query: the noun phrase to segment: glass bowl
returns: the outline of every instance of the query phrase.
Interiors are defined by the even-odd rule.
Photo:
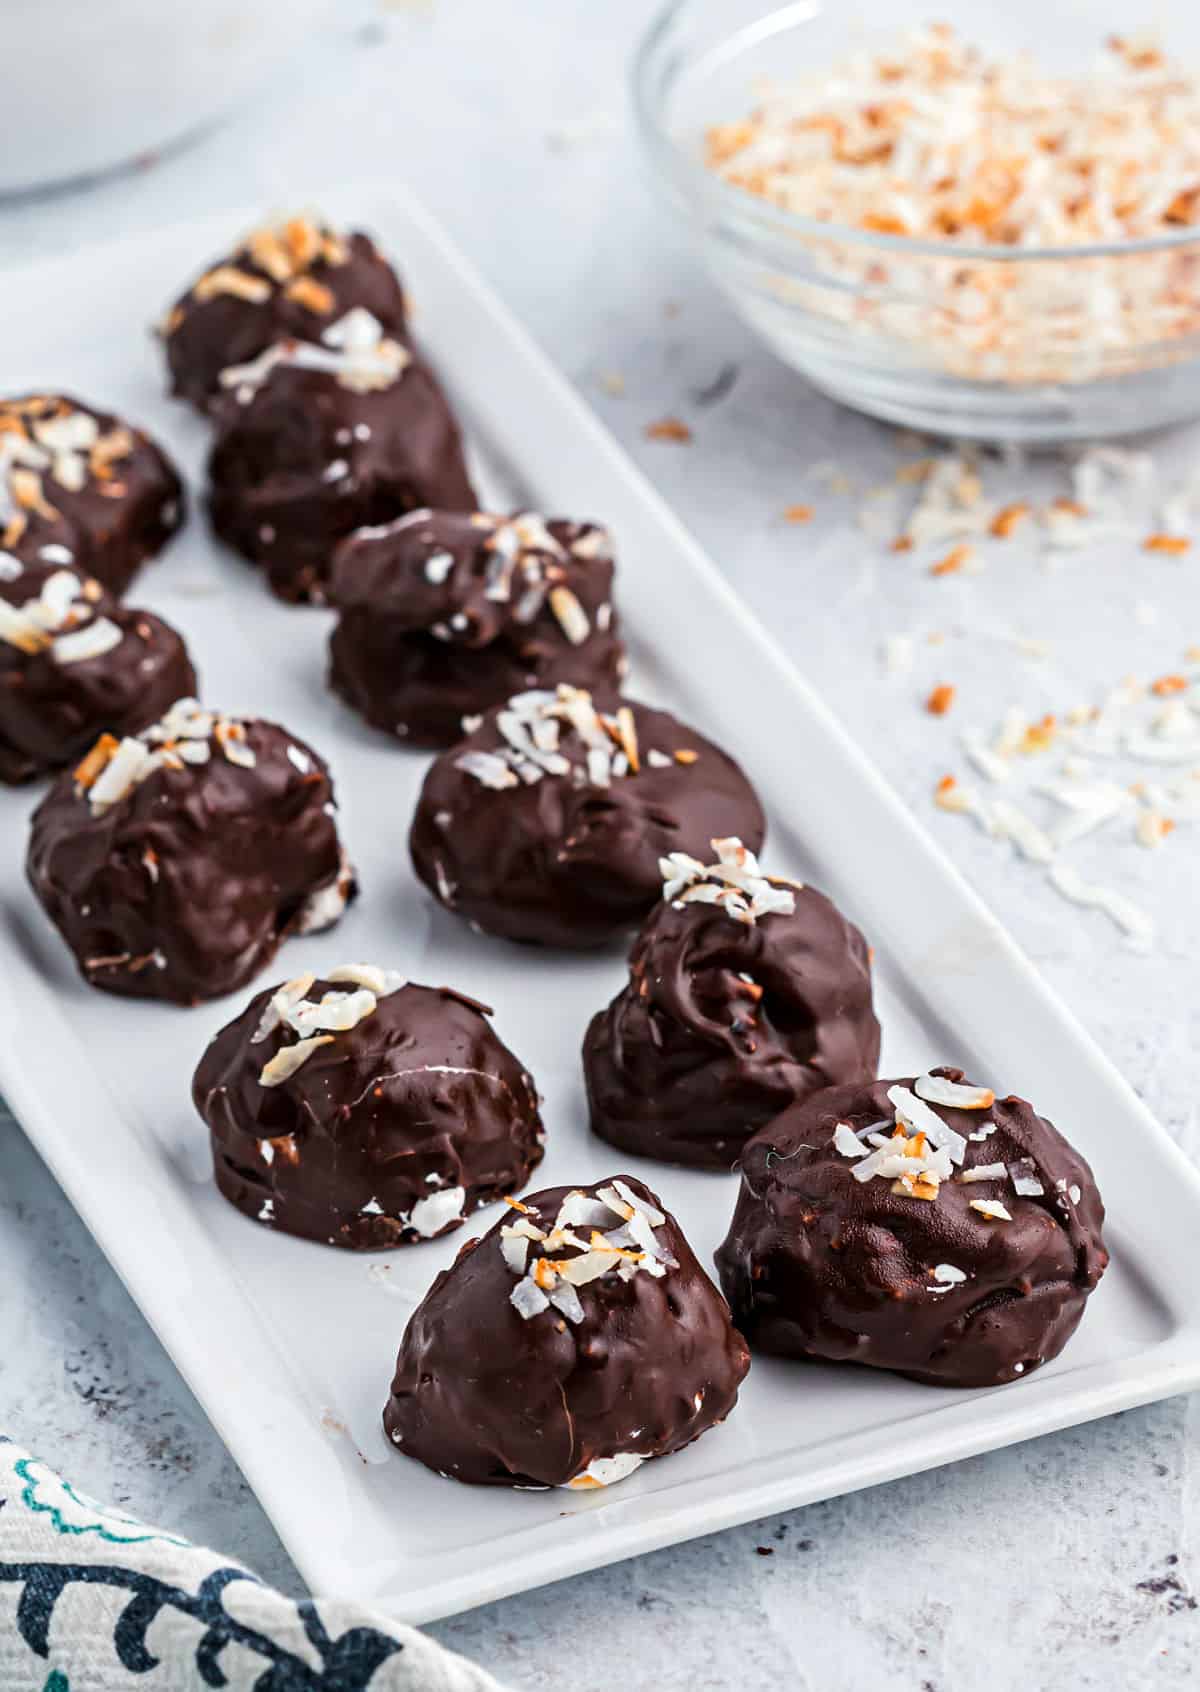
[[[695,230],[706,266],[735,309],[782,358],[828,394],[861,411],[927,432],[986,440],[1036,443],[1126,434],[1200,416],[1200,229],[1087,246],[1030,248],[916,239],[804,218],[725,181],[704,163],[709,127],[743,118],[754,106],[756,82],[784,84],[867,47],[883,46],[924,17],[896,0],[810,0],[774,7],[755,0],[674,0],[659,13],[634,59],[633,88],[638,124],[656,179]],[[1051,71],[1081,70],[1107,36],[1130,31],[1129,7],[1106,0],[955,0],[954,31],[991,54],[1026,51]],[[1189,67],[1200,63],[1200,7],[1179,7],[1161,43],[1171,58]],[[979,299],[1002,299],[1002,313],[980,320]]]

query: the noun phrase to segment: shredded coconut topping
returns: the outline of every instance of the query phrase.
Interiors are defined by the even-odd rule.
[[[255,303],[264,303],[277,288],[318,315],[327,315],[335,306],[332,291],[310,274],[317,262],[334,268],[347,262],[349,250],[341,236],[306,216],[293,216],[256,228],[238,247],[232,264],[219,265],[204,274],[192,288],[191,296],[202,303],[225,293]],[[238,268],[237,259],[250,260],[264,276]],[[167,333],[178,324],[167,323]]]
[[[803,884],[793,882],[786,888],[778,887],[763,874],[753,853],[736,836],[710,841],[718,861],[708,867],[683,852],[675,852],[659,859],[659,869],[664,879],[663,900],[678,907],[691,901],[719,905],[734,921],[753,926],[759,917],[774,913],[793,915],[795,910],[794,888]]]
[[[665,1214],[633,1192],[623,1181],[597,1189],[595,1197],[576,1189],[566,1195],[551,1229],[545,1230],[533,1218],[537,1213],[517,1200],[507,1201],[518,1214],[516,1221],[501,1226],[499,1246],[508,1269],[519,1278],[509,1297],[515,1309],[527,1320],[552,1308],[574,1325],[584,1320],[584,1309],[577,1289],[612,1272],[625,1282],[641,1271],[659,1279],[678,1264],[655,1235],[666,1222]],[[569,1256],[550,1256],[566,1249],[575,1253]]]
[[[95,608],[103,594],[99,584],[93,580],[80,578],[72,569],[61,569],[46,577],[39,591],[18,606],[0,598],[0,640],[30,655],[49,650],[56,663],[69,664],[102,654],[121,642],[124,633],[107,617],[95,620]],[[0,434],[0,453],[5,438]]]
[[[401,343],[385,335],[379,321],[363,307],[354,307],[322,333],[322,344],[293,340],[279,341],[248,363],[228,367],[220,372],[221,386],[234,390],[241,403],[249,403],[277,367],[286,366],[322,371],[334,376],[341,385],[359,394],[391,387],[411,364],[411,355]]]
[[[95,417],[74,407],[60,396],[37,395],[0,403],[0,547],[14,547],[26,531],[31,513],[51,522],[60,515],[46,489],[46,480],[70,492],[80,492],[93,481],[110,497],[119,497],[126,489],[116,476],[116,465],[133,454],[136,439],[127,427],[117,424],[104,431]]]
[[[378,1001],[406,985],[406,979],[397,973],[366,963],[339,966],[325,975],[327,982],[347,983],[354,991],[328,990],[317,1001],[308,997],[316,977],[310,972],[286,982],[270,996],[250,1042],[258,1045],[282,1026],[299,1036],[297,1042],[281,1047],[260,1071],[260,1085],[276,1086],[297,1072],[314,1050],[331,1041],[336,1034],[350,1031],[375,1012]]]
[[[99,815],[124,798],[158,770],[165,768],[176,770],[208,763],[213,755],[213,742],[228,762],[246,768],[255,768],[257,756],[247,742],[246,721],[205,710],[193,698],[176,701],[160,721],[135,736],[118,740],[111,734],[103,733],[74,771],[77,795],[88,798],[93,815]]]
[[[569,777],[576,786],[609,787],[613,780],[637,776],[644,765],[632,709],[622,705],[614,715],[597,710],[588,691],[561,683],[555,691],[531,690],[512,697],[494,719],[502,741],[493,751],[473,748],[455,757],[454,767],[474,777],[481,785],[498,791],[540,781],[547,775]],[[674,762],[690,764],[699,754],[682,748],[671,758],[661,758],[652,750],[645,752],[645,762],[658,769]],[[571,757],[560,745],[562,730],[574,731],[582,749]]]
[[[943,1108],[986,1109],[994,1102],[994,1091],[951,1082],[942,1077],[927,1075],[918,1078],[913,1091],[898,1085],[888,1089],[888,1098],[895,1111],[894,1124],[885,1122],[857,1131],[846,1121],[834,1124],[831,1147],[841,1156],[853,1160],[852,1175],[859,1183],[882,1177],[893,1182],[892,1192],[919,1199],[936,1202],[942,1184],[954,1178],[954,1168],[963,1165],[968,1140],[949,1127],[917,1094],[924,1090],[927,1097],[944,1089],[953,1096],[933,1100]],[[956,1181],[965,1185],[1008,1180],[1017,1197],[1041,1198],[1046,1191],[1033,1158],[1027,1156],[1008,1165],[999,1161],[961,1168]],[[991,1220],[1010,1221],[1012,1216],[1000,1200],[969,1200],[970,1208]],[[937,1281],[948,1283],[965,1277],[951,1266],[941,1265],[931,1271]],[[996,1129],[990,1121],[969,1136],[970,1141],[982,1142]]]
[[[989,1220],[1002,1221],[1012,1221],[1011,1214],[1003,1203],[997,1200],[970,1200],[970,1208]]]
[[[995,1103],[994,1090],[956,1083],[942,1076],[926,1074],[916,1078],[913,1089],[918,1096],[930,1103],[958,1109],[988,1109]]]

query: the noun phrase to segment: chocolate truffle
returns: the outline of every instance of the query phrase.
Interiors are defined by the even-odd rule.
[[[182,486],[177,472],[160,448],[142,432],[114,416],[60,395],[32,395],[0,402],[0,559],[11,554],[20,562],[71,565],[96,578],[115,595],[121,595],[141,564],[159,552],[181,524]]]
[[[943,1386],[986,1387],[1018,1379],[1061,1352],[1109,1260],[1101,1236],[1104,1208],[1087,1162],[1025,1100],[967,1084],[958,1069],[941,1068],[911,1080],[834,1088],[790,1107],[749,1141],[742,1154],[742,1185],[729,1234],[716,1255],[722,1283],[739,1327],[754,1348],[782,1355],[855,1362]]]
[[[196,1070],[192,1098],[211,1131],[216,1184],[242,1213],[279,1230],[354,1250],[382,1249],[433,1238],[461,1225],[471,1211],[524,1184],[544,1153],[536,1092],[529,1075],[491,1028],[488,1008],[450,989],[416,985],[374,965],[347,965],[315,978],[311,973],[261,993],[213,1039]]]
[[[18,783],[64,766],[80,756],[105,728],[119,736],[134,733],[158,719],[172,702],[195,691],[197,680],[181,636],[158,616],[117,604],[96,581],[70,568],[42,563],[6,571],[0,560],[0,781]]]
[[[766,828],[758,799],[742,771],[725,753],[663,711],[625,700],[610,711],[597,709],[588,692],[561,683],[556,691],[528,691],[488,714],[477,730],[434,762],[426,776],[412,827],[410,847],[417,874],[442,903],[484,931],[515,940],[578,948],[598,946],[637,924],[661,896],[660,858],[670,851],[700,852],[715,835],[736,834],[756,851]]]
[[[753,854],[736,839],[712,841],[717,862],[707,866],[677,851],[662,861],[663,898],[647,919],[631,952],[629,985],[589,1025],[583,1055],[592,1130],[624,1151],[702,1168],[729,1169],[749,1136],[789,1104],[828,1086],[875,1078],[881,1035],[872,1007],[870,964],[865,940],[825,895],[809,887],[764,876]]]
[[[323,331],[356,306],[368,311],[391,337],[404,338],[406,313],[403,292],[395,273],[365,233],[341,234],[309,217],[297,216],[258,228],[230,254],[213,264],[175,303],[161,328],[174,393],[204,410],[220,395],[220,371],[251,360],[281,340],[319,341]]]
[[[75,771],[62,774],[34,813],[26,868],[32,887],[92,985],[114,993],[190,1004],[234,990],[268,963],[285,937],[332,926],[355,891],[354,877],[339,843],[331,782],[325,764],[313,751],[274,723],[223,716],[183,699],[156,724],[133,738],[103,734]]]
[[[534,1195],[480,1238],[467,1241],[451,1268],[441,1273],[408,1322],[383,1423],[395,1446],[445,1476],[473,1484],[584,1489],[612,1485],[648,1460],[682,1448],[730,1414],[750,1358],[721,1297],[698,1263],[677,1223],[648,1188],[629,1176],[584,1189],[553,1188]]]
[[[331,686],[370,723],[416,746],[445,747],[461,738],[463,718],[481,714],[519,691],[571,681],[599,693],[617,690],[625,665],[612,602],[612,545],[605,530],[593,524],[549,520],[525,511],[510,518],[482,514],[417,511],[381,528],[361,530],[342,543],[335,558],[332,597],[342,613],[331,640]]]
[[[336,544],[357,527],[385,523],[411,509],[427,506],[474,509],[477,503],[466,472],[459,431],[444,393],[429,367],[362,308],[355,308],[325,330],[320,344],[297,341],[276,342],[254,361],[221,371],[226,395],[215,415],[216,439],[210,460],[210,511],[219,537],[265,571],[272,590],[288,601],[321,601],[325,598]]]

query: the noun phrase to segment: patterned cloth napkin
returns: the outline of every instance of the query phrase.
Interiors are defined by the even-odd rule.
[[[0,1692],[201,1692],[204,1687],[246,1692],[502,1692],[492,1677],[415,1631],[347,1602],[293,1601],[264,1585],[244,1567],[92,1501],[11,1440],[0,1436]]]

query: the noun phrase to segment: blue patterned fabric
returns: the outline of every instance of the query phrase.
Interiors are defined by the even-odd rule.
[[[234,1692],[501,1692],[490,1676],[411,1629],[388,1621],[347,1602],[293,1601],[263,1584],[246,1568],[91,1500],[30,1454],[0,1435],[0,1689],[4,1692],[198,1692],[205,1687]]]

